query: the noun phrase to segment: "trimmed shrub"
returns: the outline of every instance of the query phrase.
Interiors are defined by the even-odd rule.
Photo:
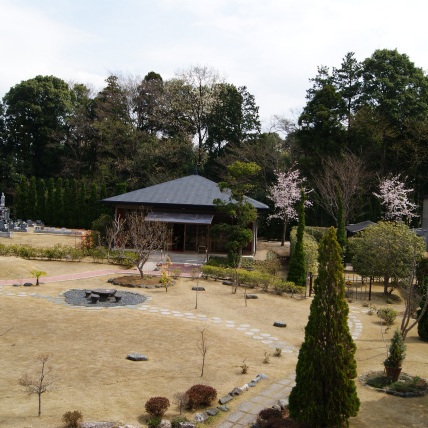
[[[64,414],[62,418],[62,419],[65,424],[67,428],[78,428],[83,421],[83,416],[81,412],[76,410],[74,411],[69,411]]]
[[[305,254],[305,264],[307,272],[311,272],[316,275],[318,271],[318,244],[315,238],[306,232],[306,228],[303,237],[303,246]],[[297,228],[293,227],[290,233],[290,254],[293,254],[297,239]]]
[[[377,315],[384,321],[387,326],[391,326],[394,322],[397,316],[397,311],[391,308],[381,308],[377,311]]]
[[[305,232],[315,238],[316,242],[319,243],[324,236],[328,233],[329,229],[328,227],[305,226]]]
[[[188,409],[191,410],[199,406],[208,406],[214,401],[217,396],[217,392],[216,389],[208,385],[196,384],[191,387],[186,393],[188,395],[189,399],[187,406]]]
[[[162,418],[163,415],[170,405],[168,398],[164,397],[157,396],[151,398],[146,402],[145,407],[147,413],[153,418]]]

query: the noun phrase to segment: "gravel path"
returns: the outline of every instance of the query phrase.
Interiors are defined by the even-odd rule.
[[[73,289],[64,293],[65,301],[67,303],[74,306],[99,307],[112,307],[133,305],[137,305],[142,303],[148,298],[141,294],[134,292],[123,291],[117,292],[117,295],[121,296],[121,300],[117,302],[113,299],[102,301],[98,301],[97,303],[93,303],[90,297],[86,297],[85,290],[79,289]]]

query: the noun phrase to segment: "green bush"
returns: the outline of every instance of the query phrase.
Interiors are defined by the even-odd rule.
[[[316,242],[319,243],[323,237],[325,235],[328,233],[329,229],[328,227],[305,226],[305,232],[315,238]]]
[[[377,311],[377,315],[384,321],[387,326],[391,326],[394,322],[398,314],[396,313],[398,312],[391,308],[381,308]]]
[[[233,277],[233,273],[231,269],[228,268],[212,266],[204,265],[201,269],[202,274],[205,278],[210,277],[211,277],[216,280],[221,278],[224,279],[228,279],[232,277]]]

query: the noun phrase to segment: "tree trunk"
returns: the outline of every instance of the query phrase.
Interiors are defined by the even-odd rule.
[[[385,276],[384,279],[384,295],[388,295],[388,292],[389,278],[390,280],[389,276]]]
[[[281,246],[284,246],[285,244],[285,239],[287,223],[284,219],[283,226],[282,237]]]

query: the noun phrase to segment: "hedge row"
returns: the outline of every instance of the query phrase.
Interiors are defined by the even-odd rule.
[[[99,249],[75,248],[71,246],[66,246],[57,244],[53,247],[49,248],[33,247],[25,245],[8,245],[0,244],[0,256],[14,256],[26,259],[64,260],[71,261],[80,260],[85,257],[92,257],[94,261],[102,261],[106,259],[106,255]],[[130,262],[119,257],[116,253],[112,252],[110,256],[110,262],[126,265],[130,265]]]
[[[210,277],[215,280],[219,279],[228,280],[236,280],[236,272],[238,275],[240,284],[245,284],[248,288],[260,287],[266,291],[271,290],[278,294],[286,292],[293,294],[303,294],[306,288],[297,286],[292,282],[285,282],[282,278],[274,276],[264,272],[254,271],[248,271],[244,269],[236,269],[205,265],[201,267],[202,275],[206,278]]]

